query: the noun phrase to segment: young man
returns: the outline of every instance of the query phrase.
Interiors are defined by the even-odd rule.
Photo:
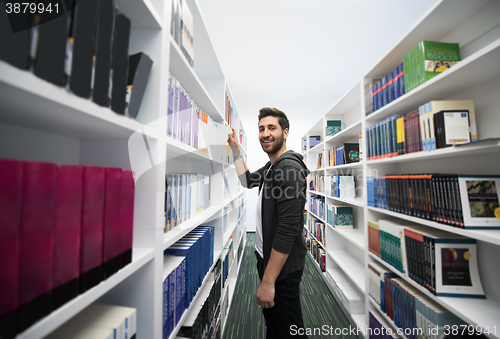
[[[266,335],[267,339],[286,338],[308,338],[304,336],[297,336],[297,329],[304,329],[300,300],[299,291],[307,250],[303,236],[304,208],[306,197],[306,178],[309,173],[301,155],[286,149],[286,142],[289,132],[289,122],[286,114],[275,108],[262,108],[259,112],[259,138],[263,151],[267,153],[270,161],[263,167],[255,172],[250,173],[242,158],[235,131],[228,135],[228,142],[233,152],[236,170],[243,186],[249,188],[259,187],[259,200],[257,207],[255,252],[257,259],[257,268],[261,282],[257,294],[257,304],[262,307],[267,329]]]

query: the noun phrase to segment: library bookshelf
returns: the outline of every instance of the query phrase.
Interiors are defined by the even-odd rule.
[[[497,111],[500,106],[500,67],[497,60],[500,60],[500,4],[496,1],[456,1],[442,0],[436,2],[422,18],[342,97],[329,110],[308,132],[303,138],[304,147],[303,154],[314,176],[337,173],[355,175],[356,189],[356,201],[334,199],[321,192],[308,191],[309,196],[325,197],[326,202],[354,207],[354,230],[336,229],[326,223],[326,270],[341,268],[355,287],[365,294],[365,314],[350,314],[353,325],[368,325],[368,312],[376,312],[389,322],[394,332],[398,328],[381,310],[366,292],[369,286],[368,262],[376,262],[394,273],[466,323],[484,329],[489,329],[491,337],[499,338],[500,290],[498,283],[500,277],[495,259],[500,253],[499,230],[473,230],[457,228],[375,207],[368,206],[366,177],[391,174],[430,173],[449,173],[491,175],[500,175],[500,147],[499,136],[500,116]],[[368,251],[367,222],[389,219],[428,227],[472,238],[477,241],[479,272],[486,299],[436,297],[380,258]],[[317,168],[318,154],[322,153],[325,160],[327,149],[345,142],[360,143],[360,149],[366,150],[365,131],[371,126],[395,114],[405,114],[432,100],[474,100],[479,142],[466,145],[372,160],[362,159],[359,163],[332,167]],[[364,85],[373,79],[384,77],[401,63],[404,55],[422,40],[460,43],[462,63],[407,93],[369,115],[365,114]],[[342,119],[342,132],[325,138],[326,120]],[[321,143],[309,149],[309,136],[321,135]],[[307,210],[308,218],[321,219]],[[453,7],[453,16],[448,15]],[[357,136],[362,132],[362,140]]]
[[[0,158],[51,162],[63,165],[86,165],[116,167],[133,171],[137,173],[134,203],[134,225],[132,263],[119,271],[90,290],[65,304],[17,335],[16,339],[43,338],[95,301],[137,308],[137,337],[162,339],[163,280],[164,251],[199,225],[215,226],[213,267],[218,259],[224,260],[225,248],[232,242],[232,263],[218,304],[230,307],[246,236],[246,212],[239,204],[246,199],[246,192],[239,183],[232,160],[232,154],[227,154],[222,160],[214,155],[225,148],[225,137],[222,145],[208,145],[208,152],[204,153],[166,135],[166,119],[168,100],[169,72],[179,81],[199,108],[218,124],[242,130],[242,150],[246,142],[246,136],[228,85],[212,45],[196,0],[186,0],[194,18],[195,46],[195,66],[191,67],[170,33],[172,1],[142,0],[133,1],[115,0],[118,10],[129,18],[132,24],[129,53],[145,52],[154,63],[140,110],[135,120],[115,113],[88,100],[77,97],[65,89],[50,84],[36,77],[32,72],[19,70],[0,60]],[[165,176],[171,173],[200,173],[210,176],[210,207],[165,234]],[[200,289],[170,336],[174,339],[208,278],[208,271]],[[231,126],[224,116],[226,92],[234,109]],[[227,227],[223,229],[223,210],[227,209]],[[221,323],[221,332],[225,324]]]

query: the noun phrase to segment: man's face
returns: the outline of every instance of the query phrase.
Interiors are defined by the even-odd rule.
[[[279,122],[279,118],[271,116],[263,118],[259,121],[259,140],[261,144],[263,151],[269,154],[277,153],[283,146],[284,141],[287,139],[288,133],[288,129],[282,130]]]

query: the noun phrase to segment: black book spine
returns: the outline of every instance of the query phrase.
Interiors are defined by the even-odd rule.
[[[114,39],[113,64],[113,74],[112,79],[113,83],[112,88],[111,105],[111,109],[116,113],[124,115],[126,106],[126,96],[128,72],[128,60],[129,62],[128,54],[131,23],[129,19],[124,14],[117,14],[116,21]]]
[[[431,183],[433,195],[433,206],[434,210],[433,215],[433,221],[440,222],[440,196],[438,186],[438,174],[433,174],[431,179]]]
[[[445,208],[444,213],[445,221],[447,225],[452,225],[452,212],[453,214],[452,207],[452,200],[450,196],[450,193],[449,188],[447,185],[447,179],[448,175],[444,174],[442,177],[442,183],[444,194],[444,204]]]
[[[464,222],[463,211],[462,207],[460,191],[459,189],[458,176],[456,173],[454,176],[453,174],[453,184],[455,195],[457,209],[458,223],[458,227],[463,228],[464,228]]]
[[[99,0],[87,0],[83,1],[79,1],[75,7],[73,27],[74,39],[73,46],[71,72],[69,83],[70,90],[76,95],[85,98],[90,98],[91,94],[91,85],[93,70],[93,61],[95,41],[95,35],[96,19],[98,15],[98,8]]]
[[[456,200],[454,188],[452,175],[447,175],[446,178],[447,187],[449,192],[450,204],[451,223],[454,227],[458,227],[459,226],[458,217],[458,209],[456,205]]]
[[[445,212],[445,203],[444,192],[442,182],[442,176],[440,173],[438,176],[437,174],[437,179],[436,184],[437,182],[437,188],[439,196],[439,222],[444,223],[446,223],[444,214]]]

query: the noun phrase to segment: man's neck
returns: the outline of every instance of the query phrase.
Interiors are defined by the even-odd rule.
[[[273,165],[277,158],[288,150],[286,149],[285,145],[281,150],[275,153],[269,154],[268,154],[270,161],[271,165]]]

